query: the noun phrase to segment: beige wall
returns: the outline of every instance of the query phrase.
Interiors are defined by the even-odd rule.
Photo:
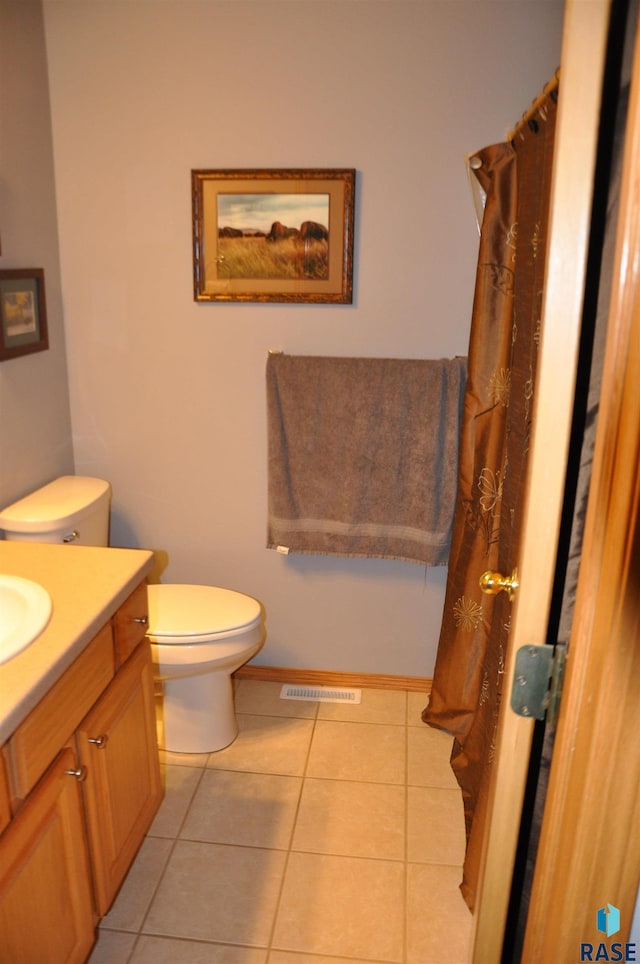
[[[39,1],[0,0],[0,236],[2,244],[0,268],[44,268],[50,350],[0,362],[0,506],[4,506],[25,492],[59,474],[74,472],[62,310],[49,99],[43,20]]]
[[[77,471],[109,477],[115,488],[113,542],[161,549],[167,561],[163,581],[211,582],[251,592],[266,605],[269,637],[258,663],[368,672],[431,675],[447,572],[389,561],[283,556],[265,549],[266,461],[264,365],[269,346],[302,353],[440,357],[466,353],[478,236],[464,164],[465,154],[504,136],[558,65],[562,22],[561,0],[445,0],[293,0],[44,0],[74,448]],[[197,167],[339,167],[358,169],[354,306],[254,305],[197,305],[193,302],[189,171]]]

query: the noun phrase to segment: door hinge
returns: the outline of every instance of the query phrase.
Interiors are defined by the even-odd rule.
[[[558,644],[554,647],[549,645],[527,645],[520,648],[516,655],[515,671],[511,695],[511,707],[517,715],[543,720],[546,714],[548,723],[553,723],[556,719],[562,687],[566,654],[566,644]]]

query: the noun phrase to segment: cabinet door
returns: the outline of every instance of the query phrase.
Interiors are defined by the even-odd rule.
[[[0,749],[0,834],[8,824],[11,818],[11,810],[9,784],[7,779],[4,758],[4,751]]]
[[[91,881],[83,825],[82,806],[78,781],[66,772],[76,770],[74,754],[67,748],[59,756],[0,839],[0,960],[22,964],[76,964],[85,961],[94,942],[94,915],[91,896]]]
[[[97,907],[100,917],[106,913],[158,808],[163,795],[157,746],[151,656],[149,642],[143,642],[122,667],[101,698],[87,716],[76,734],[79,758],[88,771],[83,785]]]

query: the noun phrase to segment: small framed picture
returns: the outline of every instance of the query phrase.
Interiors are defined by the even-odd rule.
[[[49,349],[43,269],[0,269],[0,361],[31,353]]]
[[[220,301],[352,303],[355,169],[286,170],[195,170],[191,171],[193,230],[194,295],[196,301]]]

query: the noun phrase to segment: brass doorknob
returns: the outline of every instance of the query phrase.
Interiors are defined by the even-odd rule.
[[[485,571],[480,578],[479,583],[481,589],[484,594],[495,595],[502,591],[506,591],[508,595],[509,600],[512,600],[515,592],[519,585],[517,577],[517,569],[514,568],[511,576],[505,576],[501,573],[489,570]]]

